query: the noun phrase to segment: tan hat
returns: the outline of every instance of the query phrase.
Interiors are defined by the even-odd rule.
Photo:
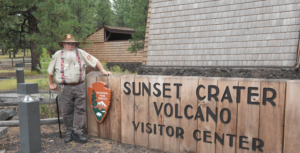
[[[76,47],[77,46],[81,43],[77,41],[76,41],[74,36],[71,34],[66,34],[64,38],[64,41],[59,41],[58,44],[62,47],[63,47],[63,43],[66,42],[72,42],[76,43]]]

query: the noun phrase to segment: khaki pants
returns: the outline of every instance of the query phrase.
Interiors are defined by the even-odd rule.
[[[86,100],[85,87],[84,83],[82,83],[74,86],[58,84],[59,91],[58,94],[58,99],[60,108],[62,112],[62,113],[64,124],[66,128],[66,134],[71,134],[72,130],[73,131],[78,134],[83,134],[84,127],[86,115],[86,107],[85,109]],[[63,90],[62,89],[62,85],[63,87],[64,85]]]

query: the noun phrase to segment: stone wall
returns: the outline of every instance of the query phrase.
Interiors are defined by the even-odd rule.
[[[140,75],[162,75],[183,76],[195,76],[216,77],[230,77],[251,78],[257,78],[278,79],[300,79],[300,71],[299,69],[287,68],[183,68],[185,67],[179,68],[180,67],[174,68],[170,68],[162,67],[164,68],[154,67],[141,67],[138,73]]]
[[[140,68],[142,64],[141,62],[125,62],[123,63],[119,62],[121,63],[115,62],[109,62],[107,63],[106,64],[106,65],[108,69],[112,69],[114,65],[115,66],[119,66],[120,67],[122,72],[124,72],[126,70],[131,71],[129,72],[134,73],[138,71],[139,71]],[[99,71],[97,67],[96,68],[88,67],[87,66],[86,74],[87,74],[92,71]]]
[[[128,62],[124,63],[126,62],[122,63],[112,62],[111,63],[107,63],[107,67],[110,69],[112,69],[113,66],[119,66],[121,69],[123,73],[126,69],[127,70],[131,72],[134,73],[138,71],[139,71],[140,68],[142,64],[141,62],[130,62],[130,63]]]

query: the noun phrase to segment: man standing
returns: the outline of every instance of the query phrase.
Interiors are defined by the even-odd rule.
[[[83,136],[83,132],[85,121],[86,110],[85,109],[86,98],[84,81],[85,79],[85,71],[87,66],[95,67],[97,66],[99,70],[101,70],[104,75],[111,75],[111,73],[104,70],[102,65],[96,58],[82,50],[76,47],[81,43],[76,41],[72,34],[66,34],[63,41],[57,43],[64,49],[56,52],[53,56],[50,62],[48,69],[48,74],[50,86],[50,90],[57,90],[58,86],[58,99],[60,107],[62,112],[64,124],[66,128],[66,132],[65,143],[72,141],[73,139],[80,143],[86,143],[87,139]],[[57,87],[53,82],[53,77],[55,71],[55,79],[58,85]]]

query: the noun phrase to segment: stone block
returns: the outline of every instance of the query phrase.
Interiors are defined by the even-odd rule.
[[[16,112],[14,109],[1,109],[0,112],[0,120],[6,120],[18,114]]]
[[[6,134],[8,132],[8,128],[6,127],[0,127],[0,138]]]

